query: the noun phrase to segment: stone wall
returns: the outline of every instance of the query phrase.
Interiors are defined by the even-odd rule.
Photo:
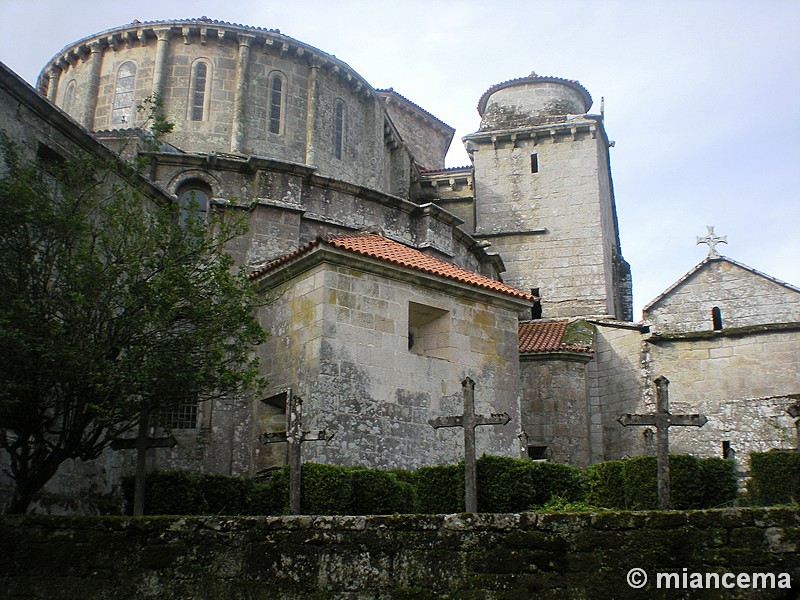
[[[669,392],[670,408],[672,413],[703,413],[710,421],[702,428],[676,427],[670,431],[670,447],[675,453],[690,452],[698,456],[722,456],[722,441],[728,441],[737,454],[740,469],[747,470],[747,458],[751,452],[766,451],[775,448],[792,449],[796,444],[793,420],[785,411],[800,398],[800,373],[797,368],[797,357],[800,353],[800,337],[796,328],[792,331],[768,331],[743,334],[710,332],[704,337],[674,337],[652,338],[647,357],[647,371],[652,379],[662,374],[670,380]],[[645,408],[649,412],[655,408],[654,403],[648,402]]]
[[[462,380],[469,375],[476,383],[476,412],[482,414],[507,412],[513,420],[506,426],[479,427],[476,433],[478,452],[520,457],[519,428],[519,370],[516,325],[520,303],[473,292],[434,279],[395,271],[389,263],[371,264],[368,260],[336,255],[323,246],[300,260],[325,261],[294,276],[287,283],[271,286],[265,293],[269,303],[262,312],[263,324],[272,333],[260,351],[270,385],[268,397],[289,386],[303,397],[310,431],[328,427],[336,433],[330,442],[303,445],[304,460],[336,464],[412,469],[427,465],[455,463],[463,458],[463,431],[459,428],[432,429],[429,419],[463,413]]]
[[[550,354],[530,354],[521,356],[520,367],[522,382],[522,425],[528,439],[528,446],[547,447],[546,458],[555,462],[585,467],[591,462],[590,439],[589,435],[590,423],[587,371],[587,364],[592,358],[592,354],[563,352]]]
[[[716,307],[720,310],[721,327],[726,329],[748,327],[762,324],[800,322],[800,292],[795,288],[726,258],[707,259],[663,295],[644,309],[644,318],[656,332],[694,332],[713,330],[712,308]]]
[[[482,600],[534,597],[540,600],[617,600],[629,598],[689,598],[776,599],[796,597],[786,584],[800,585],[800,514],[793,508],[675,512],[349,517],[296,517],[88,518],[0,517],[0,587],[11,600],[140,600],[149,599],[238,600],[332,598],[368,599],[451,598]],[[643,589],[631,589],[626,578],[633,568],[644,569],[649,581]],[[706,585],[706,573],[717,573],[719,589],[692,589],[695,572]],[[747,574],[748,589],[723,589],[723,582],[734,583],[736,574]],[[751,589],[754,573],[770,574],[766,589]],[[660,589],[658,573],[675,573],[668,589],[662,577]]]
[[[528,131],[471,134],[465,138],[475,168],[475,237],[491,243],[491,248],[502,256],[507,269],[504,281],[520,289],[540,288],[544,316],[548,318],[591,315],[623,317],[621,306],[615,306],[617,295],[612,254],[619,253],[610,195],[609,172],[603,144],[605,139],[601,124],[591,119],[575,119],[569,127],[562,125]],[[535,154],[537,165],[531,165]]]
[[[627,455],[652,454],[654,450],[645,448],[642,427],[623,428],[616,420],[624,413],[636,413],[642,402],[644,369],[642,361],[642,339],[640,329],[631,324],[608,322],[597,322],[594,349],[596,358],[589,364],[590,380],[589,393],[590,397],[592,462],[617,459]]]

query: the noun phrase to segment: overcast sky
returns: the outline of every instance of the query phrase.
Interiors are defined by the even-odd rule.
[[[708,249],[695,243],[711,224],[729,243],[717,247],[721,254],[797,286],[800,275],[800,0],[520,0],[503,2],[439,0],[257,1],[99,0],[0,0],[0,59],[33,85],[42,66],[64,46],[94,33],[134,21],[206,17],[273,29],[339,57],[377,88],[391,87],[458,130],[448,155],[448,167],[469,164],[460,137],[478,130],[477,100],[490,85],[531,73],[579,80],[590,92],[595,102],[591,112],[598,113],[601,96],[605,98],[605,123],[610,138],[616,142],[611,154],[622,249],[633,270],[635,319],[641,318],[641,308],[701,261]]]

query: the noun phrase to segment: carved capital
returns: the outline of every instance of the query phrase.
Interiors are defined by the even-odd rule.
[[[240,46],[251,47],[253,41],[257,38],[253,35],[245,34],[237,34],[237,39]]]

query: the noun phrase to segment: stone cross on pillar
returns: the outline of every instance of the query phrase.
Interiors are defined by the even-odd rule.
[[[507,413],[495,413],[490,416],[476,415],[474,408],[474,394],[475,382],[468,376],[462,383],[464,410],[462,415],[440,417],[429,420],[429,424],[435,429],[443,427],[463,427],[464,431],[465,481],[465,511],[473,513],[477,512],[477,487],[476,464],[475,435],[475,427],[486,425],[506,425],[511,419]]]
[[[714,226],[707,226],[707,235],[704,237],[697,236],[697,244],[706,243],[709,247],[709,252],[708,257],[719,257],[719,254],[715,251],[715,246],[720,243],[727,243],[726,238],[728,236],[716,236],[714,232]]]
[[[136,438],[124,438],[112,440],[111,446],[112,450],[137,449],[137,463],[135,477],[133,516],[140,516],[144,515],[144,507],[147,451],[152,448],[172,448],[177,444],[177,440],[171,435],[158,438],[149,437],[150,421],[150,410],[144,406],[140,412],[138,433]]]
[[[301,444],[306,441],[328,441],[334,437],[334,432],[326,428],[317,432],[303,431],[302,416],[302,398],[293,395],[291,389],[286,390],[286,430],[281,432],[270,432],[262,434],[258,439],[264,444],[286,442],[288,447],[289,481],[290,509],[291,514],[301,514],[301,479],[302,471]]]
[[[657,412],[653,414],[624,414],[617,420],[620,424],[626,427],[630,425],[639,426],[656,426],[657,448],[658,510],[665,510],[669,508],[669,430],[670,426],[689,426],[702,427],[708,420],[706,416],[698,414],[680,415],[674,415],[669,412],[668,389],[669,380],[665,377],[661,376],[654,381],[656,387],[657,401]]]
[[[795,419],[796,437],[796,451],[800,453],[800,402],[787,408],[786,412],[793,418]]]

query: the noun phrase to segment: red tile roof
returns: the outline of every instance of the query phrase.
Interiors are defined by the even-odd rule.
[[[529,301],[534,300],[532,295],[501,282],[471,271],[464,269],[446,261],[430,256],[418,250],[374,233],[324,235],[294,251],[265,265],[251,274],[251,279],[256,279],[308,252],[313,248],[324,244],[415,270],[491,290]]]
[[[520,323],[519,328],[519,353],[556,352],[562,351],[593,352],[590,348],[574,345],[564,344],[563,339],[567,329],[568,321],[537,321]]]

